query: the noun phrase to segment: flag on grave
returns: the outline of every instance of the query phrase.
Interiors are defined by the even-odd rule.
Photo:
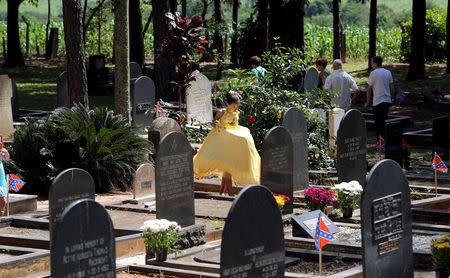
[[[446,165],[442,160],[436,152],[435,154],[432,163],[431,167],[435,170],[444,173],[448,173],[448,169]]]
[[[316,249],[316,250],[320,250],[329,243],[329,241],[335,240],[332,234],[326,225],[321,216],[321,212],[320,211],[316,228],[316,232],[314,238]]]
[[[15,192],[21,191],[20,190],[25,184],[25,182],[18,177],[18,176],[14,174],[10,174],[8,175],[9,185],[9,189]]]
[[[379,136],[379,140],[378,138],[376,149],[382,154],[386,153],[385,152],[385,141],[383,137],[381,136]]]

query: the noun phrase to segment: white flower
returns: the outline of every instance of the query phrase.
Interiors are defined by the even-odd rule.
[[[152,220],[144,221],[144,225],[139,228],[142,230],[149,230],[154,233],[164,232],[165,231],[172,227],[177,231],[178,231],[182,228],[176,223],[178,222],[171,221],[164,219],[156,219]]]

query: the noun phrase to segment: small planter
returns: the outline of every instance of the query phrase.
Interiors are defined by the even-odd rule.
[[[167,250],[161,250],[160,252],[156,252],[155,255],[155,261],[159,262],[163,262],[167,260]]]
[[[440,271],[436,270],[436,278],[449,278],[450,276],[450,271]]]
[[[353,210],[355,209],[351,208],[341,208],[343,214],[343,218],[351,218],[353,214]]]

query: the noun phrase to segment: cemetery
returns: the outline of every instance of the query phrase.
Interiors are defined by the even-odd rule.
[[[168,0],[0,1],[0,29],[3,35],[0,62],[0,278],[33,277],[92,278],[213,278],[401,277],[406,278],[450,277],[450,82],[450,2],[442,0],[354,1],[350,0],[270,1],[259,0],[207,1]]]

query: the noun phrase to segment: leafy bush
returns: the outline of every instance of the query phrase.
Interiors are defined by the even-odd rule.
[[[131,186],[132,176],[137,168],[141,163],[146,162],[150,147],[146,139],[140,138],[136,128],[129,126],[124,118],[120,115],[115,115],[112,111],[105,109],[98,109],[90,110],[81,105],[77,105],[72,108],[60,108],[52,112],[48,118],[26,120],[25,125],[15,132],[12,154],[12,158],[21,175],[27,182],[27,188],[35,193],[46,194],[51,183],[57,174],[70,167],[75,167],[83,169],[90,173],[94,179],[97,191],[108,191],[114,189],[126,190]]]
[[[447,15],[445,9],[433,9],[427,10],[426,17],[426,31],[424,40],[425,42],[425,59],[427,63],[442,62],[446,60],[446,17]],[[401,49],[401,55],[404,61],[408,61],[410,58],[411,34],[412,30],[412,18],[401,24],[402,28]]]
[[[331,205],[333,206],[336,204],[337,200],[335,195],[333,191],[330,190],[325,188],[313,187],[308,187],[308,188],[304,190],[304,195],[305,203],[307,207],[310,211],[317,210],[325,211],[326,207]]]
[[[450,271],[450,235],[447,235],[432,241],[431,247],[432,251],[432,255],[434,268],[438,271],[449,273]]]

